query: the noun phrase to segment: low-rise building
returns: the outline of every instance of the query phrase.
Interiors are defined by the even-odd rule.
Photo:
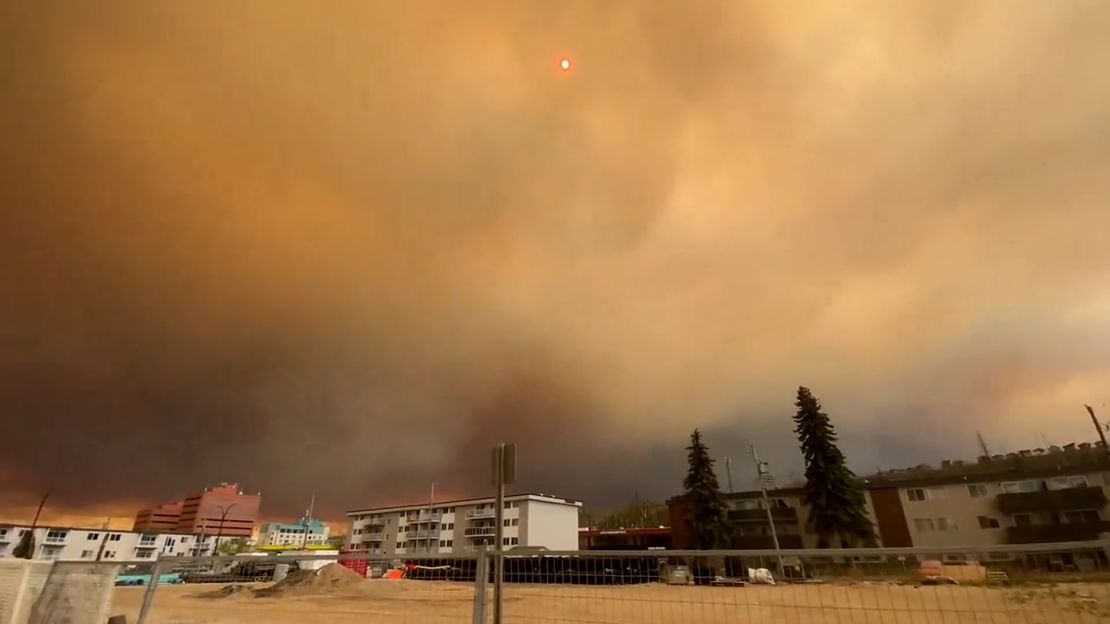
[[[152,560],[167,556],[185,556],[194,554],[198,548],[205,554],[209,554],[212,542],[211,535],[198,545],[198,537],[185,534],[129,531],[52,526],[37,526],[33,534],[35,544],[34,559],[69,561],[90,561],[100,559],[106,561],[131,561]],[[31,527],[27,525],[0,524],[0,557],[10,557],[23,536]]]
[[[371,508],[349,511],[348,547],[383,555],[425,553],[447,554],[473,552],[480,545],[493,546],[496,529],[495,498],[458,500],[431,504]],[[508,495],[504,498],[502,548],[525,547],[543,547],[549,550],[575,550],[578,545],[578,515],[581,502],[540,494]]]
[[[329,528],[325,523],[315,519],[293,523],[281,523],[273,522],[267,523],[262,526],[257,539],[257,545],[261,547],[284,546],[321,545],[327,543]]]
[[[880,472],[859,480],[865,492],[866,513],[876,527],[880,545],[887,547],[950,547],[1083,541],[1093,540],[1110,531],[1107,515],[1110,487],[1110,460],[1103,448],[1084,443],[980,458],[975,462],[946,461],[939,467],[928,466]],[[733,548],[764,549],[773,548],[767,511],[760,491],[723,494],[734,536]],[[806,525],[807,512],[802,487],[768,490],[772,519],[782,548],[816,548],[818,538]],[[674,548],[695,548],[686,505],[681,496],[669,500]]]
[[[578,536],[579,550],[663,550],[672,548],[671,529],[667,527],[649,527],[645,528],[609,529],[600,529],[580,528]]]

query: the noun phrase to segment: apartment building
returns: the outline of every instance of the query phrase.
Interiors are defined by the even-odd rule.
[[[329,526],[318,520],[310,519],[306,522],[302,521],[297,523],[279,523],[273,522],[264,524],[261,529],[256,544],[261,547],[270,547],[283,546],[298,547],[302,545],[321,545],[326,543],[328,539]]]
[[[494,547],[496,514],[495,498],[480,498],[416,505],[361,509],[347,512],[349,520],[348,547],[382,555],[429,553],[447,554],[472,552],[480,545]],[[502,548],[527,547],[544,547],[550,550],[575,550],[578,543],[578,518],[581,502],[542,494],[518,494],[504,497]]]
[[[170,531],[187,534],[218,533],[223,536],[232,537],[250,538],[254,531],[261,504],[261,494],[244,494],[238,484],[222,483],[218,486],[206,488],[199,492],[187,495],[183,500],[167,503],[138,511],[133,526],[133,531]]]
[[[193,555],[200,538],[191,535],[51,526],[39,526],[34,529],[35,548],[34,559],[69,561],[96,560],[98,556],[104,561],[124,561],[151,560],[167,556],[180,556]],[[10,557],[25,533],[31,530],[30,525],[0,524],[0,557]],[[213,539],[209,536],[199,546],[207,553]]]
[[[1110,490],[1110,460],[1103,448],[1084,443],[980,458],[975,462],[946,461],[939,467],[925,466],[879,473],[862,478],[867,515],[875,525],[880,544],[886,547],[950,547],[1081,541],[1094,540],[1110,530],[1106,509]],[[723,495],[735,533],[734,548],[759,549],[772,548],[767,511],[758,490]],[[808,515],[801,488],[785,488],[768,491],[772,518],[782,548],[816,548],[817,537],[804,524]],[[685,502],[679,496],[669,501],[674,547],[691,549],[695,545]]]

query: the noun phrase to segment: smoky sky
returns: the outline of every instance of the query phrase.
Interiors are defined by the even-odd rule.
[[[794,390],[805,383],[823,400],[857,471],[976,455],[976,430],[999,452],[1094,437],[1082,406],[1110,400],[1110,7],[1102,2],[703,2],[688,2],[3,2],[0,6],[0,402],[5,430],[0,458],[0,509],[20,509],[49,487],[57,510],[73,511],[171,499],[208,482],[235,481],[263,494],[266,515],[295,514],[314,493],[325,515],[370,504],[423,500],[432,480],[446,497],[488,493],[488,447],[515,440],[522,450],[520,489],[553,492],[602,506],[678,492],[689,430],[701,426],[716,457],[733,456],[737,487],[749,485],[746,444],[756,442],[781,480],[801,472],[790,421]]]

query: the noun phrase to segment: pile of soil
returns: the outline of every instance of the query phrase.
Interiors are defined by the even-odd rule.
[[[350,569],[335,563],[331,563],[317,570],[299,570],[292,572],[282,580],[270,587],[254,590],[254,594],[259,597],[300,596],[328,594],[357,593],[366,584],[362,576]]]

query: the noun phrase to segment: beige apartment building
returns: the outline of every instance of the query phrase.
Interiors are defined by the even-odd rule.
[[[1110,489],[1110,459],[1102,447],[1084,443],[980,458],[975,462],[946,461],[939,467],[922,466],[879,473],[860,479],[866,493],[867,514],[875,525],[880,545],[887,547],[950,547],[1083,541],[1094,540],[1110,530],[1107,506]],[[735,536],[734,548],[757,549],[772,548],[768,519],[760,491],[724,494]],[[818,538],[804,526],[808,513],[801,488],[785,488],[768,491],[774,525],[782,548],[816,548]],[[693,548],[693,540],[681,497],[670,500],[674,548]]]

